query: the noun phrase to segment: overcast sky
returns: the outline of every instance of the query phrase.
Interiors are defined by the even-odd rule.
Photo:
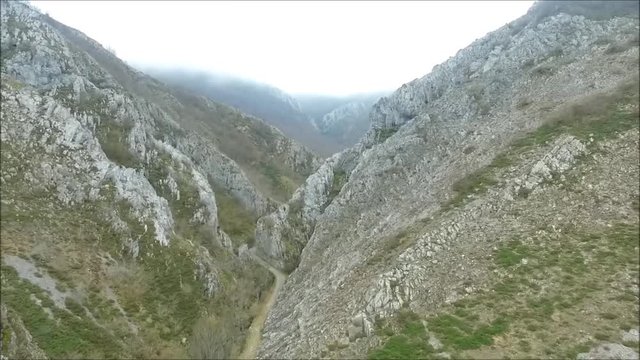
[[[341,95],[354,93],[396,89],[403,84],[430,72],[433,66],[444,61],[475,40],[526,13],[533,1],[496,1],[492,2],[434,1],[353,1],[300,2],[200,1],[189,2],[149,1],[32,1],[33,5],[60,21],[81,31],[104,45],[115,49],[118,56],[130,64],[161,67],[178,66],[230,74],[271,84],[293,94],[308,93]]]

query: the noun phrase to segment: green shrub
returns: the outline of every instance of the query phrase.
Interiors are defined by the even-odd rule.
[[[375,129],[375,133],[374,137],[376,142],[378,143],[382,143],[386,141],[386,140],[398,131],[400,126],[391,126],[393,127],[385,128],[379,128]]]
[[[433,353],[434,349],[428,344],[428,336],[419,316],[411,311],[404,309],[398,313],[395,319],[400,329],[400,333],[395,336],[390,327],[383,326],[379,321],[378,325],[383,335],[390,336],[381,348],[372,350],[368,355],[369,359],[407,359],[424,358]]]
[[[138,160],[129,150],[127,139],[128,133],[132,127],[128,126],[124,126],[109,121],[108,123],[104,124],[96,130],[96,136],[106,156],[112,161],[122,166],[134,168],[138,165]]]
[[[239,201],[226,191],[216,187],[215,197],[218,210],[218,217],[222,230],[230,236],[236,247],[246,243],[251,248],[254,243],[256,216],[242,206]]]
[[[82,305],[75,300],[69,297],[65,297],[65,307],[71,312],[81,317],[83,317],[86,315],[85,310]]]
[[[432,353],[427,341],[423,339],[415,340],[404,335],[395,335],[390,338],[381,349],[375,350],[370,353],[368,357],[370,359],[413,359],[424,358],[426,354]]]
[[[491,345],[493,342],[493,336],[504,333],[508,328],[509,324],[507,320],[503,318],[499,318],[487,325],[474,325],[452,315],[444,314],[427,321],[431,331],[433,331],[442,342],[455,349],[462,350],[475,349],[485,345]]]

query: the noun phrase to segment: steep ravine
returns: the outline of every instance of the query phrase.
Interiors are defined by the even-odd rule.
[[[521,18],[481,38],[426,75],[407,84],[374,104],[368,132],[356,145],[323,161],[261,120],[202,97],[164,85],[126,65],[93,40],[21,2],[1,0],[0,151],[1,349],[2,358],[229,358],[235,353],[247,358],[577,358],[599,358],[607,348],[638,357],[639,193],[638,2],[542,2]]]

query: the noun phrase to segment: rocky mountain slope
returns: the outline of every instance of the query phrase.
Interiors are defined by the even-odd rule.
[[[271,86],[233,77],[181,69],[156,69],[151,68],[143,70],[166,83],[186,89],[220,102],[234,107],[260,118],[279,129],[288,136],[306,145],[322,156],[327,156],[343,149],[333,137],[325,136],[314,127],[307,116],[301,110],[299,105],[295,99],[281,90]]]
[[[637,356],[639,250],[638,245],[638,126],[638,2],[538,2],[524,16],[478,40],[423,77],[405,85],[373,106],[370,129],[357,145],[329,158],[279,209],[257,221],[256,251],[291,273],[267,320],[258,358],[444,358],[457,357],[486,358],[592,358],[609,348]]]
[[[96,42],[19,1],[1,1],[1,180],[2,319],[2,355],[11,358],[75,358],[132,357],[141,358],[228,357],[238,353],[256,306],[273,279],[269,272],[244,255],[244,249],[252,245],[255,219],[277,208],[320,164],[314,154],[259,119],[185,91],[169,87],[127,66]]]

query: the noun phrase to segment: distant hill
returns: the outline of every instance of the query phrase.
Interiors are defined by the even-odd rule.
[[[233,77],[186,69],[169,69],[147,68],[143,70],[169,85],[176,86],[234,107],[245,113],[258,117],[278,128],[286,135],[306,145],[320,155],[327,156],[339,150],[340,146],[329,137],[320,135],[318,131],[310,122],[306,115],[300,111],[300,107],[295,99],[281,90],[268,85]]]
[[[147,73],[166,83],[234,107],[245,113],[253,115],[280,129],[284,134],[304,144],[322,156],[327,156],[353,145],[363,136],[368,127],[367,116],[372,104],[379,98],[381,94],[369,94],[340,97],[318,95],[292,96],[273,86],[231,76],[195,70],[172,68],[142,68]]]
[[[371,93],[369,94],[361,94],[342,97],[334,97],[318,95],[301,95],[296,97],[300,106],[301,111],[307,115],[314,126],[324,135],[330,137],[336,141],[342,146],[347,147],[354,145],[366,132],[369,126],[369,121],[368,116],[372,106],[379,98],[385,95],[385,93]]]

